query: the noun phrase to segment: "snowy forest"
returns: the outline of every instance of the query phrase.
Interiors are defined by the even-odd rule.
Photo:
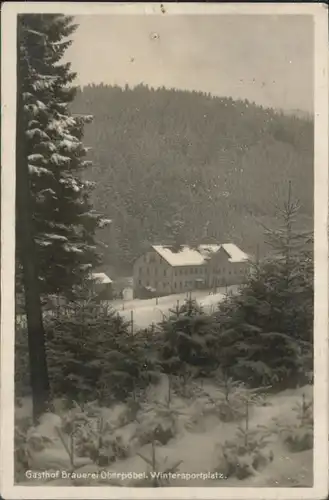
[[[153,89],[143,85],[130,89],[103,85],[90,85],[79,90],[71,108],[76,112],[94,115],[94,120],[85,127],[85,142],[91,148],[89,156],[93,166],[85,171],[85,178],[97,182],[92,197],[95,208],[114,220],[111,231],[100,233],[99,238],[108,245],[104,253],[105,261],[129,272],[131,264],[144,250],[147,245],[172,240],[172,223],[179,217],[182,222],[181,239],[192,243],[203,238],[207,241],[231,241],[255,255],[257,243],[262,254],[267,252],[260,224],[275,225],[276,205],[284,202],[287,190],[287,179],[292,181],[294,192],[301,202],[298,225],[303,228],[312,228],[313,197],[313,118],[300,118],[260,107],[253,103],[180,90]]]
[[[16,303],[27,322],[16,322],[15,345],[15,432],[14,441],[15,483],[20,485],[113,486],[161,487],[166,486],[235,486],[311,487],[313,483],[313,198],[313,120],[289,116],[246,102],[178,90],[97,86],[77,88],[71,64],[62,60],[77,27],[73,18],[58,14],[25,14],[18,17],[17,56],[16,205]],[[134,332],[113,301],[97,302],[88,280],[91,272],[106,265],[126,272],[147,243],[171,241],[178,220],[185,241],[220,239],[242,242],[252,252],[259,245],[262,249],[251,262],[247,282],[234,294],[226,290],[210,312],[190,294],[183,303],[173,305],[160,322]],[[65,304],[58,302],[51,315],[45,305],[49,296],[65,297]]]

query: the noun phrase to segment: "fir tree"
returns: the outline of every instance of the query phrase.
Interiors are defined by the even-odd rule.
[[[129,325],[116,312],[100,307],[92,298],[82,303],[78,304],[68,316],[60,312],[57,317],[49,318],[46,325],[47,337],[47,350],[49,361],[49,370],[52,389],[55,395],[66,395],[69,399],[85,401],[96,399],[103,403],[111,403],[116,400],[124,400],[129,396],[135,394],[136,389],[146,386],[156,371],[156,362],[149,353],[150,342],[147,334],[141,334],[131,335]]]
[[[71,114],[70,106],[77,89],[72,85],[75,75],[70,69],[70,64],[62,62],[63,55],[71,42],[69,38],[76,29],[71,17],[58,14],[29,14],[19,16],[18,21],[21,33],[19,66],[20,76],[18,92],[21,97],[18,113],[24,117],[24,127],[20,139],[20,146],[24,151],[25,159],[29,167],[29,179],[32,196],[33,235],[36,246],[38,265],[38,274],[43,293],[70,293],[74,285],[81,283],[88,271],[99,262],[94,237],[95,230],[104,223],[98,213],[92,210],[89,198],[92,185],[82,179],[82,171],[91,164],[84,159],[87,150],[82,143],[84,125],[91,117]],[[20,240],[18,235],[17,241],[19,246]]]
[[[267,235],[270,239],[276,252],[271,258],[255,263],[248,282],[239,295],[231,298],[220,305],[217,317],[220,327],[217,347],[221,366],[231,375],[253,385],[294,385],[299,382],[306,381],[305,371],[311,369],[313,334],[313,271],[312,256],[298,245],[302,242],[307,243],[310,237],[295,230],[293,218],[298,210],[298,204],[291,199],[291,188],[289,187],[288,201],[281,212],[283,223],[279,230],[266,230]]]
[[[215,367],[217,362],[214,354],[213,347],[216,336],[216,326],[211,316],[206,315],[194,300],[188,299],[186,303],[176,310],[171,310],[171,316],[160,325],[161,332],[158,341],[160,345],[160,353],[161,363],[165,372],[183,375],[186,370],[192,368],[208,370]]]

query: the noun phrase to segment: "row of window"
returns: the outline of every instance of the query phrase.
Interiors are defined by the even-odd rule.
[[[175,276],[181,275],[186,274],[184,275],[191,274],[204,274],[206,270],[206,269],[202,267],[196,268],[191,268],[187,267],[187,268],[176,269],[174,273]]]
[[[173,272],[175,276],[181,275],[196,274],[204,274],[206,270],[206,269],[201,267],[199,268],[187,268],[177,269]],[[225,274],[227,271],[226,267],[222,269],[211,270],[213,274],[221,274],[221,273]],[[240,269],[232,268],[234,269],[227,272],[231,275],[233,270],[233,275],[234,274],[243,274],[243,269],[238,270]],[[154,274],[158,276],[158,269],[154,267]],[[146,269],[146,274],[149,275],[150,273],[150,269],[148,266]],[[166,277],[167,275],[167,271],[165,268],[163,271],[163,276]],[[139,270],[139,275],[143,274],[143,269],[142,266]]]
[[[193,274],[202,274],[205,272],[205,268],[194,268],[186,267],[188,268],[177,269],[173,272],[175,276],[186,274],[184,275]],[[145,270],[146,274],[150,275],[150,268],[146,266]],[[144,267],[140,267],[139,270],[139,275],[143,274],[144,269],[142,268]],[[158,268],[154,267],[154,274],[158,276]],[[163,271],[163,276],[167,276],[167,271],[165,268]]]
[[[193,281],[188,281],[182,282],[181,280],[178,284],[178,282],[174,282],[174,289],[180,289],[190,287],[195,285],[195,281],[191,280]],[[224,279],[217,278],[212,281],[212,286],[226,285],[225,279]],[[162,282],[162,287],[163,289],[169,286],[169,283]],[[150,286],[150,282],[147,280],[145,284],[146,287]],[[139,279],[139,285],[142,285],[142,281],[143,280]],[[161,283],[157,283],[157,287],[160,285],[161,288]]]
[[[194,281],[186,281],[184,282],[179,282],[179,286],[178,287],[178,282],[174,282],[174,287],[175,289],[179,288],[183,288],[183,286],[188,287],[192,286],[195,284]],[[162,288],[165,288],[169,286],[169,283],[167,283],[163,282],[162,284]],[[150,286],[150,282],[147,280],[145,284],[146,288]],[[143,280],[139,279],[139,285],[142,285],[142,281]],[[161,283],[156,284],[159,285],[157,286],[161,285]]]

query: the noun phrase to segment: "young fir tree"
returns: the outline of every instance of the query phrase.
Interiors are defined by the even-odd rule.
[[[288,200],[281,212],[283,223],[279,230],[266,230],[267,238],[272,242],[275,253],[271,258],[255,263],[247,284],[241,291],[240,295],[232,298],[221,305],[217,317],[220,327],[217,348],[221,365],[229,374],[254,386],[270,384],[280,386],[294,385],[302,381],[306,369],[311,369],[313,330],[313,271],[312,256],[305,246],[309,241],[309,236],[295,230],[294,224],[299,205],[291,199],[291,188],[289,187]]]
[[[82,179],[82,172],[90,164],[85,159],[87,151],[82,142],[84,124],[89,121],[90,117],[71,114],[70,107],[75,95],[76,89],[72,84],[76,74],[71,72],[69,63],[62,62],[63,55],[71,43],[70,37],[76,29],[71,17],[58,14],[27,14],[19,16],[18,22],[20,33],[20,54],[18,65],[20,74],[18,91],[20,98],[18,113],[24,122],[19,139],[19,144],[29,168],[29,183],[31,192],[32,232],[36,247],[39,279],[42,293],[70,294],[75,286],[81,284],[88,271],[99,262],[94,239],[95,230],[106,222],[92,209],[89,199],[90,192],[93,186]],[[20,236],[18,232],[17,241],[20,256],[25,249],[20,249]]]
[[[216,330],[213,318],[205,314],[194,300],[188,299],[185,304],[175,310],[171,310],[171,316],[165,321],[160,324],[160,335],[158,339],[160,346],[160,357],[162,366],[165,372],[172,373],[180,375],[187,369],[195,368],[208,370],[214,368],[217,362],[214,356],[213,346],[216,338]]]
[[[110,403],[116,400],[123,400],[135,393],[136,389],[144,387],[156,372],[156,362],[149,353],[151,344],[147,335],[140,334],[132,335],[129,323],[125,322],[117,313],[98,306],[92,298],[74,309],[74,313],[67,316],[60,312],[58,316],[47,319],[46,327],[47,335],[47,351],[49,362],[49,370],[52,388],[55,395],[65,395],[70,399],[85,401],[97,399],[103,403]]]

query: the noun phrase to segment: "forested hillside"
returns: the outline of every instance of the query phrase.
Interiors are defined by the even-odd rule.
[[[261,223],[274,226],[275,202],[285,199],[288,180],[292,181],[294,195],[301,200],[301,226],[311,225],[313,206],[313,122],[260,107],[250,102],[216,97],[200,93],[161,88],[156,90],[141,85],[132,89],[101,85],[91,85],[79,90],[72,111],[94,115],[94,120],[85,129],[85,144],[91,147],[89,155],[94,165],[85,174],[88,179],[97,182],[93,196],[94,207],[113,220],[112,228],[101,231],[99,238],[109,246],[104,250],[105,262],[123,270],[128,270],[134,260],[148,242],[171,241],[179,220],[180,238],[191,244],[201,238],[235,242],[250,252],[255,252],[258,244],[261,253],[265,251]]]

